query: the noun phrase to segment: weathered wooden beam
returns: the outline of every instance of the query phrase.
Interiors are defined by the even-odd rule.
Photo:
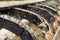
[[[30,0],[26,1],[28,0],[24,1],[26,0],[22,1],[0,1],[0,8],[3,7],[7,7],[11,6],[20,5],[29,4],[37,2],[46,1],[44,0],[31,0],[33,1]]]

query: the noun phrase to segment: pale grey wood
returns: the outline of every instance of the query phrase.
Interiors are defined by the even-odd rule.
[[[3,7],[13,6],[17,5],[21,5],[34,3],[37,2],[44,1],[46,0],[25,0],[23,1],[0,1],[0,8]]]

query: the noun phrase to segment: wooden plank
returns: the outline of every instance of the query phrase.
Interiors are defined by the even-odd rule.
[[[26,1],[28,0],[24,1],[0,1],[0,9],[2,7],[6,7],[11,6],[20,5],[29,4],[37,2],[46,1],[44,0],[31,0],[33,1],[30,0]]]

